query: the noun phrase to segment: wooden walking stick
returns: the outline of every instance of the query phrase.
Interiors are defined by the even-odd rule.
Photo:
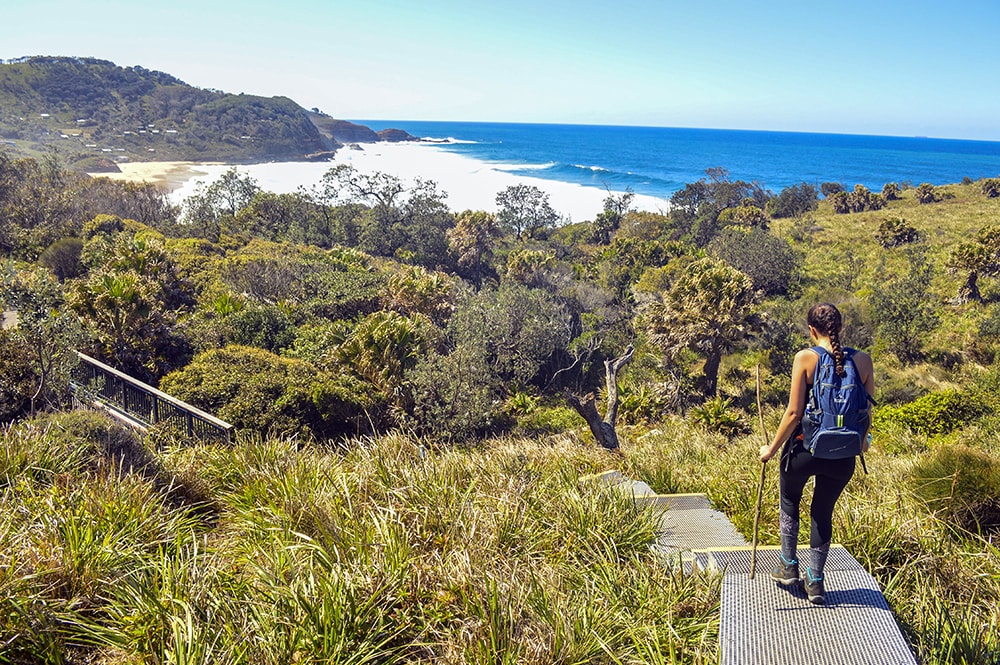
[[[749,579],[753,580],[755,575],[756,563],[756,556],[758,541],[758,531],[762,508],[762,500],[765,481],[766,461],[761,464],[760,480],[757,497],[756,510],[753,527],[752,552]],[[760,365],[756,365],[756,393],[758,412],[761,431],[765,446],[770,443],[768,439],[764,423],[762,409],[760,383]]]

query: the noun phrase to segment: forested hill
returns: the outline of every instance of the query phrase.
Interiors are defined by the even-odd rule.
[[[245,162],[322,158],[341,145],[337,140],[355,142],[359,136],[380,140],[370,129],[332,119],[315,111],[308,111],[287,97],[262,97],[193,87],[170,75],[138,66],[124,68],[108,61],[91,58],[37,56],[0,62],[0,147],[25,156],[55,151],[70,164],[92,169],[96,161],[125,161],[179,160]],[[346,137],[337,130],[351,129]]]

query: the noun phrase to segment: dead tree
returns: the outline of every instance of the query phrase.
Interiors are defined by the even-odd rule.
[[[615,426],[618,410],[618,399],[617,374],[626,364],[632,360],[634,353],[634,346],[629,346],[625,353],[617,358],[605,360],[607,399],[607,408],[603,419],[599,414],[596,405],[596,399],[593,391],[581,397],[566,389],[565,394],[568,402],[587,422],[591,431],[601,446],[609,450],[616,451],[620,448]]]

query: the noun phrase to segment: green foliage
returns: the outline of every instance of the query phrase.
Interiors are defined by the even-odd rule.
[[[947,259],[946,266],[950,274],[965,274],[965,280],[954,300],[958,304],[974,301],[981,302],[982,298],[978,286],[979,276],[993,277],[1000,273],[1000,225],[989,225],[981,228],[972,240],[962,241],[953,246]]]
[[[939,319],[931,302],[930,289],[933,268],[921,252],[909,252],[909,266],[905,275],[887,275],[872,287],[869,300],[874,321],[877,342],[904,362],[914,362],[922,357],[922,343],[927,333],[934,329]]]
[[[68,279],[77,277],[81,272],[80,258],[83,246],[83,242],[78,238],[64,238],[57,241],[44,250],[39,257],[38,263],[47,268],[62,282]]]
[[[295,336],[295,330],[291,319],[285,310],[277,306],[254,306],[231,311],[225,318],[225,325],[231,333],[231,343],[242,346],[252,346],[276,353],[291,345]]]
[[[480,211],[467,211],[456,216],[456,226],[447,232],[449,250],[455,255],[458,274],[471,281],[476,288],[481,288],[484,279],[497,276],[492,262],[496,241],[503,235],[497,218],[492,214]]]
[[[721,227],[735,226],[747,229],[759,228],[768,229],[768,217],[764,210],[755,205],[741,205],[731,208],[727,208],[719,213],[717,221]]]
[[[793,185],[785,188],[776,196],[769,200],[767,210],[772,217],[779,218],[800,217],[806,213],[816,209],[818,205],[818,195],[815,187],[804,182],[797,185]]]
[[[820,190],[823,197],[828,198],[835,194],[846,191],[843,183],[833,182],[823,182],[820,186]]]
[[[300,360],[284,358],[263,350],[250,347],[229,346],[197,354],[187,366],[164,377],[160,385],[161,390],[215,414],[238,428],[277,435],[300,435],[330,438],[356,433],[367,428],[368,421],[365,411],[373,406],[372,391],[359,382],[346,376],[318,372],[315,366]]]
[[[536,237],[541,231],[554,227],[559,220],[559,215],[551,206],[548,195],[534,185],[519,184],[509,186],[497,194],[495,203],[498,207],[497,220],[502,228],[520,240],[524,237],[530,239]]]
[[[863,185],[854,185],[854,191],[847,195],[846,200],[847,212],[864,212],[867,210],[880,210],[885,207],[885,198],[880,194],[874,194]]]
[[[119,67],[110,62],[92,58],[36,57],[0,64],[0,136],[16,132],[20,144],[38,152],[59,151],[81,161],[100,153],[101,148],[124,148],[124,155],[134,159],[189,160],[241,162],[292,159],[324,150],[329,145],[304,110],[288,98],[230,94],[189,86],[170,75],[138,67]],[[47,109],[49,117],[40,117],[38,109]],[[60,133],[68,133],[69,139],[59,139]]]
[[[711,432],[721,434],[731,438],[745,431],[746,427],[739,412],[732,408],[732,399],[716,396],[692,408],[690,412],[692,421],[701,425]]]
[[[439,325],[443,325],[453,312],[456,287],[454,281],[442,273],[438,272],[431,273],[418,266],[398,271],[388,277],[386,285],[388,293],[383,302],[387,308],[408,315],[422,315]]]
[[[418,178],[410,188],[396,176],[379,172],[369,174],[361,173],[349,165],[343,164],[329,170],[323,177],[324,200],[366,204],[371,207],[359,217],[358,248],[376,256],[395,257],[402,261],[432,269],[449,266],[451,262],[447,234],[455,222],[444,201],[446,195],[438,190],[435,182]]]
[[[643,305],[635,323],[636,328],[643,331],[668,359],[675,358],[683,349],[690,349],[704,355],[705,395],[715,396],[722,355],[746,337],[753,325],[752,316],[756,302],[756,292],[749,277],[736,269],[714,259],[706,258],[689,263],[672,283],[669,290]]]
[[[407,317],[392,311],[380,311],[362,318],[343,337],[331,352],[339,365],[370,384],[381,393],[385,401],[396,407],[404,408],[408,405],[403,388],[407,373],[435,343],[436,330],[426,317],[419,315]]]
[[[690,252],[690,248],[678,242],[664,242],[625,236],[619,236],[614,238],[610,246],[601,250],[594,258],[591,269],[596,275],[596,280],[599,285],[618,295],[620,299],[627,299],[632,288],[649,268],[662,268],[674,259]]]
[[[533,383],[544,385],[551,377],[553,370],[544,366],[557,352],[566,349],[571,339],[570,318],[565,306],[547,292],[518,285],[501,285],[497,290],[484,290],[461,300],[448,325],[448,336],[453,348],[462,347],[476,349],[485,362],[489,372],[480,378],[488,383],[498,382],[512,389],[518,389]]]
[[[246,174],[240,173],[237,167],[232,167],[207,186],[200,182],[193,194],[186,199],[184,207],[185,212],[184,223],[200,231],[201,236],[217,241],[220,231],[239,229],[240,223],[235,217],[254,200],[261,190],[255,179]]]
[[[905,428],[917,433],[928,435],[939,435],[949,433],[973,421],[985,413],[987,407],[977,395],[957,390],[947,390],[927,394],[909,403],[897,406],[883,405],[873,411],[873,428],[878,429],[885,426],[892,426]]]
[[[418,359],[414,367],[407,375],[412,404],[409,421],[417,432],[437,440],[459,442],[482,436],[501,425],[503,418],[499,411],[502,388],[494,375],[487,359],[478,347],[470,342],[458,344],[446,353],[429,353]]]
[[[902,217],[893,215],[885,218],[880,224],[878,229],[875,234],[875,240],[884,248],[891,248],[916,242],[919,240],[920,236],[917,230]]]
[[[65,173],[51,156],[41,161],[27,158],[13,159],[4,151],[0,151],[0,255],[35,258],[46,248],[60,239],[78,235],[81,218],[86,218],[87,206],[76,206],[76,195],[83,183],[83,176]]]
[[[32,347],[23,339],[16,337],[5,329],[0,329],[0,423],[7,423],[30,412],[31,399],[37,387],[37,380],[32,362]]]
[[[875,194],[859,183],[852,192],[839,191],[831,194],[827,197],[831,204],[835,213],[840,214],[855,213],[867,211],[876,211],[885,207],[886,199],[880,194]]]
[[[1000,197],[1000,178],[986,178],[981,181],[981,193],[988,198],[995,198]]]
[[[940,198],[935,187],[928,183],[922,183],[916,188],[915,193],[916,200],[921,204],[927,204],[936,202],[940,200]]]
[[[12,398],[8,406],[15,414],[22,410],[20,398],[27,396],[31,413],[44,406],[56,407],[65,403],[68,398],[69,375],[77,360],[72,348],[80,341],[80,326],[71,312],[67,310],[62,287],[49,271],[41,267],[23,266],[19,268],[10,263],[3,267],[0,283],[0,310],[15,310],[17,324],[11,331],[5,331],[4,355],[11,366],[5,369],[12,383],[2,389]],[[29,376],[25,371],[25,359],[30,367],[30,374],[34,387],[29,393],[24,390]]]
[[[712,240],[720,225],[719,216],[725,209],[749,205],[764,209],[770,197],[770,193],[763,189],[759,184],[730,180],[728,172],[722,168],[712,168],[707,170],[708,178],[687,185],[671,197],[670,219],[675,232],[675,239],[681,239],[692,242],[699,247],[704,246]]]
[[[517,419],[516,432],[520,433],[525,436],[540,436],[549,435],[572,431],[580,427],[581,421],[579,414],[570,407],[563,405],[554,405],[552,406],[541,406],[526,413]]]
[[[794,289],[801,268],[799,259],[787,241],[779,238],[762,228],[754,228],[747,231],[740,229],[724,229],[706,248],[709,253],[744,273],[753,281],[754,287],[767,295],[783,295]]]
[[[627,378],[619,382],[619,395],[618,410],[619,420],[628,424],[654,424],[661,420],[665,414],[670,412],[674,404],[673,396],[666,392],[662,384],[652,384],[645,382],[641,382],[633,378]]]
[[[603,209],[592,222],[592,229],[591,242],[604,245],[608,244],[627,214],[634,196],[631,188],[627,188],[625,192],[619,195],[609,193],[603,203]]]
[[[175,327],[178,314],[194,302],[189,284],[179,278],[161,242],[153,236],[146,237],[125,231],[109,238],[99,235],[93,237],[86,246],[95,264],[86,280],[76,282],[67,297],[68,304],[88,326],[95,341],[92,352],[117,368],[143,380],[155,382],[156,378],[183,363],[188,354],[188,343]]]
[[[899,200],[901,192],[899,185],[894,182],[889,182],[884,185],[881,193],[885,201],[892,201]]]

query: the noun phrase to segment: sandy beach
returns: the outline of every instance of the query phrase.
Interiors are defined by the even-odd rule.
[[[329,169],[339,164],[349,164],[362,173],[382,172],[394,175],[410,187],[418,178],[434,181],[445,195],[449,208],[456,212],[468,209],[496,212],[495,195],[510,185],[523,184],[534,185],[548,194],[553,207],[568,223],[593,219],[601,210],[608,191],[599,188],[513,174],[508,171],[524,166],[488,163],[450,152],[435,143],[365,143],[361,149],[341,148],[331,162],[279,162],[237,166],[238,170],[253,177],[263,189],[277,193],[291,193],[302,187],[308,190],[319,184],[322,177]],[[95,174],[103,176],[156,183],[168,191],[173,202],[180,204],[201,185],[209,183],[232,167],[228,164],[183,162],[120,163],[122,174]],[[637,194],[633,206],[642,210],[665,211],[669,205],[666,200]]]
[[[154,183],[166,192],[173,192],[194,178],[207,176],[209,172],[204,167],[218,165],[216,164],[180,161],[163,161],[161,162],[130,162],[118,163],[121,173],[94,173],[88,174],[94,177],[104,177],[114,180],[123,180]]]

